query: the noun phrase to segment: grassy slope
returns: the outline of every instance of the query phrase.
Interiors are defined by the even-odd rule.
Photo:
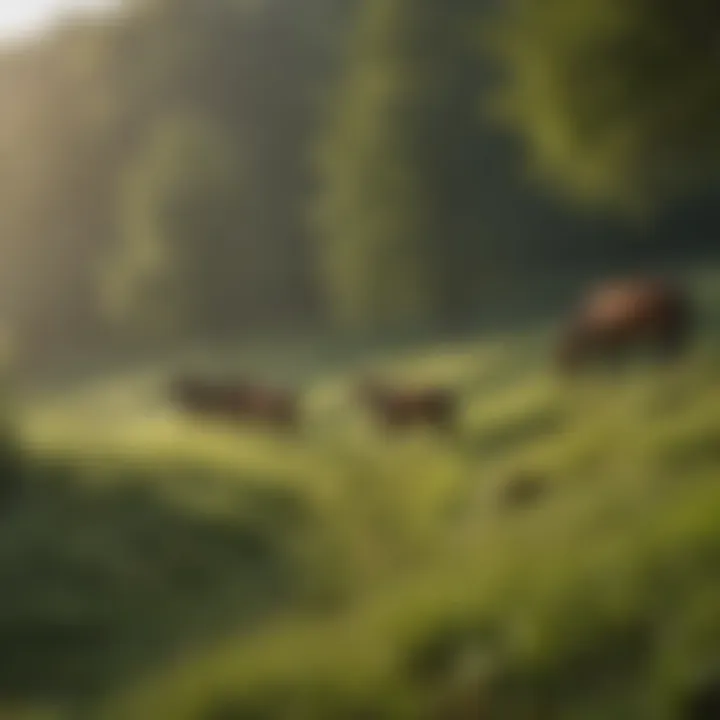
[[[0,636],[12,670],[0,678],[0,698],[53,706],[101,697],[103,717],[133,720],[436,717],[480,718],[471,705],[480,697],[492,719],[681,718],[679,709],[697,677],[720,663],[720,354],[710,341],[679,371],[637,368],[617,376],[561,385],[545,371],[546,337],[519,337],[503,343],[437,347],[385,362],[387,372],[449,381],[463,388],[467,400],[458,437],[443,440],[422,433],[394,442],[372,432],[345,400],[345,377],[324,377],[309,388],[304,437],[293,439],[189,425],[170,415],[156,393],[156,376],[105,383],[43,405],[29,420],[34,473],[25,507],[2,526]],[[502,505],[502,489],[519,471],[536,475],[545,493],[525,510]]]

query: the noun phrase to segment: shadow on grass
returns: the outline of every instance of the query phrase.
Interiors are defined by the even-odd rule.
[[[229,625],[235,631],[288,603],[299,571],[288,551],[288,512],[292,502],[272,490],[248,489],[241,513],[202,513],[173,503],[142,479],[100,487],[82,486],[70,461],[46,461],[25,469],[23,495],[6,513],[0,528],[0,644],[3,670],[0,676],[1,700],[63,701],[104,695],[146,667],[161,662],[182,648],[212,640]]]

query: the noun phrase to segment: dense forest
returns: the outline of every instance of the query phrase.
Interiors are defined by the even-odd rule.
[[[718,226],[713,195],[713,134],[717,96],[713,26],[718,11],[706,2],[650,4],[586,0],[555,0],[541,11],[530,1],[503,6],[490,0],[256,0],[132,0],[111,18],[69,19],[43,36],[7,46],[0,57],[0,124],[3,260],[0,270],[0,305],[3,322],[26,366],[83,348],[193,337],[314,328],[372,331],[462,321],[507,298],[509,290],[560,267],[571,273],[593,266],[625,268],[653,260],[714,250]]]

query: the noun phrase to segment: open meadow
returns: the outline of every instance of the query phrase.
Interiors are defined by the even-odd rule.
[[[163,395],[168,367],[76,383],[32,398],[22,409],[22,453],[8,445],[3,476],[24,479],[19,497],[9,496],[0,531],[0,634],[4,656],[0,690],[5,718],[104,718],[122,720],[211,720],[405,718],[689,719],[689,702],[720,673],[720,340],[714,274],[701,287],[703,314],[698,344],[679,367],[662,367],[639,361],[617,373],[596,373],[570,380],[555,375],[549,362],[552,334],[548,329],[411,347],[313,366],[310,348],[238,350],[223,357],[222,367],[260,370],[303,385],[303,423],[297,434],[198,422],[179,416]],[[361,367],[379,368],[389,377],[444,384],[462,391],[458,427],[448,435],[420,429],[394,436],[373,426],[353,402],[352,382]],[[510,492],[520,481],[534,489],[519,499]]]

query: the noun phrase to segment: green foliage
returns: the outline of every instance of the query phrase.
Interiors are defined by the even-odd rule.
[[[353,551],[345,563],[358,585],[351,584],[356,602],[319,617],[299,613],[287,622],[272,623],[253,639],[241,636],[141,683],[133,692],[109,703],[106,717],[200,718],[205,717],[381,717],[396,718],[477,717],[470,708],[484,707],[489,716],[521,720],[540,706],[559,718],[650,717],[679,719],[696,682],[717,652],[717,525],[720,502],[716,486],[717,456],[711,445],[693,446],[693,463],[668,469],[664,460],[669,437],[685,438],[698,423],[717,428],[715,373],[699,356],[679,372],[632,370],[621,378],[590,381],[567,390],[509,368],[505,358],[489,359],[484,371],[496,378],[491,388],[475,390],[470,403],[486,410],[465,416],[462,442],[450,449],[425,437],[407,440],[351,436],[349,423],[342,445],[305,448],[329,474],[332,499],[326,510],[337,519],[335,547]],[[518,468],[536,470],[553,488],[520,514],[495,503],[504,482]],[[495,424],[518,425],[525,419],[527,427],[490,455],[484,440]],[[535,428],[540,411],[566,418],[561,425]],[[468,366],[482,364],[482,347],[474,354],[464,350]],[[446,360],[455,378],[466,372],[456,358]],[[413,531],[428,507],[424,538]],[[685,401],[682,414],[672,402],[680,393]],[[596,458],[588,466],[581,457],[590,449]],[[698,382],[705,393],[687,393]],[[351,528],[361,541],[348,543]],[[434,354],[424,364],[442,364]],[[463,461],[448,473],[454,457]],[[520,342],[512,352],[526,352]],[[413,361],[395,367],[412,369]],[[375,564],[369,575],[368,554]]]
[[[98,299],[107,292],[105,268],[134,253],[128,246],[143,245],[150,231],[139,218],[138,200],[128,200],[125,181],[141,186],[142,167],[162,162],[151,158],[161,135],[173,135],[175,125],[202,121],[205,136],[218,130],[218,138],[201,141],[227,146],[240,160],[243,177],[235,192],[243,200],[228,214],[226,197],[212,198],[208,174],[226,171],[204,167],[196,188],[188,184],[181,192],[205,194],[197,200],[224,225],[211,231],[233,237],[234,252],[207,241],[206,225],[195,227],[192,254],[206,270],[195,274],[205,285],[183,290],[185,305],[176,307],[188,332],[203,331],[210,307],[225,297],[220,324],[243,327],[317,316],[313,283],[313,254],[302,217],[310,185],[310,170],[306,158],[319,107],[319,97],[335,72],[333,60],[354,0],[314,0],[301,6],[287,0],[266,0],[256,3],[217,0],[140,2],[125,3],[124,12],[106,23],[103,19],[69,23],[12,48],[0,48],[0,97],[6,110],[0,121],[0,144],[4,158],[0,174],[4,251],[0,280],[3,321],[16,331],[26,367],[49,364],[59,353],[108,342],[106,304]],[[166,290],[131,289],[130,275],[142,286],[141,271],[117,269],[129,277],[110,293],[136,298],[136,316],[161,325],[168,321],[152,293],[164,295]],[[176,172],[169,169],[148,171],[147,187],[154,181],[148,175]],[[131,226],[137,227],[142,239],[128,241]],[[186,245],[192,228],[184,228]]]
[[[302,605],[311,547],[307,541],[309,528],[319,531],[317,512],[311,497],[237,467],[166,462],[163,466],[133,458],[85,458],[69,453],[34,453],[28,459],[28,485],[11,514],[3,504],[0,559],[0,573],[5,591],[0,602],[0,633],[9,666],[0,683],[2,698],[21,703],[49,699],[61,707],[122,684],[142,667],[165,659],[175,646],[218,635],[224,623],[244,618],[249,625],[289,605]]]
[[[477,28],[485,28],[491,0],[420,1],[297,0],[137,0],[111,21],[68,22],[43,36],[0,52],[0,146],[4,158],[0,173],[4,252],[0,269],[1,319],[17,339],[19,362],[30,371],[52,367],[59,356],[114,344],[116,327],[108,323],[108,304],[130,327],[133,316],[147,336],[177,323],[184,335],[225,334],[321,324],[331,317],[345,328],[393,329],[429,322],[461,321],[531,299],[527,286],[543,269],[597,270],[598,262],[622,264],[657,254],[712,247],[716,214],[711,201],[650,232],[625,231],[567,213],[566,205],[554,205],[519,178],[516,142],[481,121],[476,100],[485,94],[497,68],[477,51]],[[701,33],[705,10],[692,4],[677,24],[668,19],[674,5],[664,3],[644,35],[645,4],[617,4],[617,22],[608,20],[609,3],[583,1],[563,15],[559,0],[535,21],[532,8],[503,6],[504,103],[522,134],[551,139],[540,165],[560,171],[575,195],[633,203],[641,195],[649,198],[712,165],[712,73],[693,72],[692,67],[713,64],[702,41],[675,46],[673,32]],[[161,146],[190,118],[207,142],[228,148],[240,161],[237,202],[232,208],[219,179],[227,170],[200,166],[192,184],[189,172],[159,159]],[[147,220],[152,213],[139,207],[163,192],[185,198],[192,222]],[[684,58],[676,67],[662,60],[665,49]],[[612,45],[615,31],[624,33],[619,52]],[[547,67],[547,83],[533,73]],[[220,235],[233,239],[220,251]]]
[[[412,79],[413,65],[402,63],[396,43],[405,31],[402,3],[370,2],[363,9],[358,44],[350,73],[342,87],[339,110],[332,133],[323,152],[324,194],[318,214],[324,237],[320,252],[330,303],[341,323],[352,325],[373,325],[407,319],[427,311],[433,300],[430,285],[430,259],[423,244],[423,223],[429,210],[424,177],[415,172],[412,137],[404,122],[412,113],[414,97],[409,88]]]
[[[349,66],[331,114],[330,130],[320,149],[321,189],[316,215],[321,234],[320,259],[330,305],[342,324],[379,326],[430,319],[447,311],[468,267],[459,247],[467,251],[477,227],[469,194],[478,142],[474,103],[467,94],[468,80],[477,65],[463,27],[477,16],[477,4],[459,1],[442,4],[376,0],[363,5],[348,60]]]
[[[221,294],[227,291],[230,278],[227,274],[238,259],[236,231],[243,208],[243,181],[237,149],[228,134],[204,120],[175,117],[158,125],[127,168],[122,193],[122,243],[118,257],[111,257],[109,285],[111,310],[119,310],[136,328],[151,322],[150,329],[158,332],[158,323],[186,323],[198,327],[212,322],[226,310],[227,298]],[[236,281],[242,285],[251,279],[242,266],[236,272]]]
[[[504,6],[491,35],[493,48],[502,63],[503,81],[498,88],[501,117],[524,138],[535,172],[574,199],[629,209],[661,205],[669,197],[715,179],[720,158],[715,119],[720,102],[717,49],[713,29],[720,18],[717,4],[706,0],[652,2],[647,0],[556,0],[540,5],[528,0]]]
[[[300,363],[308,380],[301,436],[289,438],[247,428],[197,423],[175,416],[157,392],[166,375],[106,381],[42,404],[28,415],[26,437],[36,447],[31,498],[5,532],[0,570],[15,579],[0,605],[0,618],[25,619],[6,644],[13,661],[5,684],[28,703],[48,692],[51,677],[71,708],[85,701],[91,717],[190,720],[209,717],[380,718],[476,717],[478,703],[493,717],[522,720],[541,705],[556,718],[682,718],[684,705],[718,656],[719,541],[717,348],[710,337],[679,368],[628,367],[623,373],[561,382],[547,374],[548,338],[544,334],[417,351],[376,361],[391,378],[453,383],[465,398],[457,436],[440,438],[422,431],[392,438],[365,423],[360,410],[344,403],[354,378],[315,370],[288,346],[265,350],[288,366],[289,378]],[[507,488],[520,476],[534,477],[545,490],[520,507],[505,501]],[[227,361],[228,366],[270,365],[258,350]]]

